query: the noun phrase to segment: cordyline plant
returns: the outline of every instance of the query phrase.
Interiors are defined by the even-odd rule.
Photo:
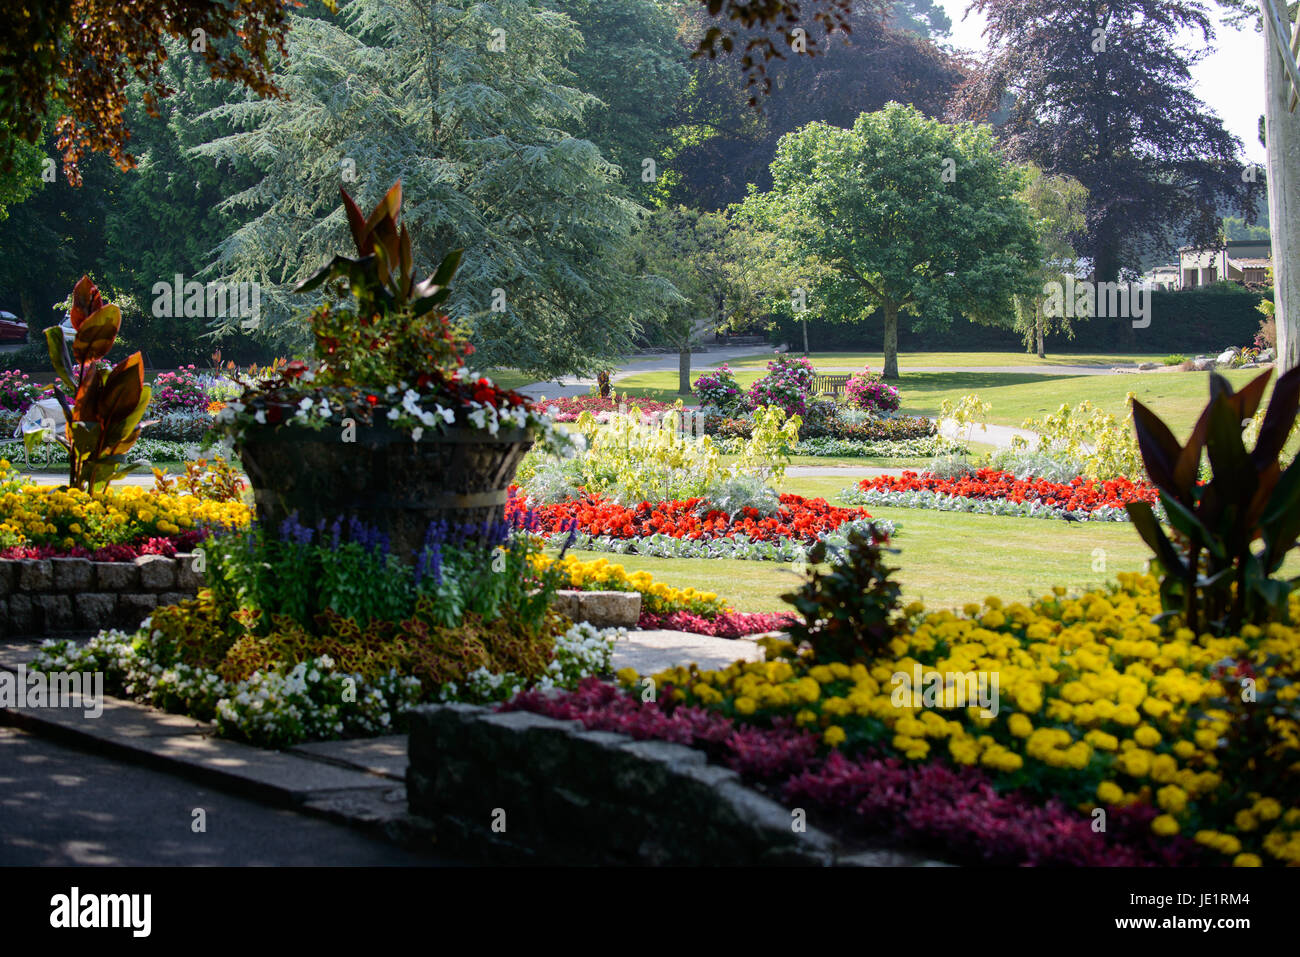
[[[1255,415],[1272,372],[1265,372],[1236,393],[1224,377],[1211,372],[1211,397],[1186,444],[1180,444],[1169,429],[1146,405],[1132,402],[1137,439],[1149,478],[1160,489],[1160,500],[1175,535],[1170,539],[1147,503],[1129,503],[1126,507],[1142,539],[1155,551],[1155,562],[1163,573],[1161,592],[1164,615],[1181,614],[1187,627],[1199,632],[1203,626],[1225,634],[1247,622],[1258,623],[1288,616],[1288,594],[1300,579],[1273,578],[1300,535],[1300,456],[1284,470],[1278,457],[1295,424],[1300,393],[1299,367],[1279,377],[1253,449],[1246,450],[1242,427]],[[1198,482],[1202,452],[1207,453],[1213,476],[1207,484]]]
[[[69,317],[76,334],[70,351],[61,326],[45,329],[49,353],[55,371],[66,391],[74,396],[72,404],[56,384],[55,395],[65,413],[65,434],[57,437],[68,450],[70,464],[69,485],[92,493],[105,490],[112,481],[139,467],[125,462],[125,454],[134,446],[147,422],[141,422],[151,400],[151,388],[144,383],[143,359],[139,351],[106,370],[99,363],[113,347],[122,320],[118,306],[104,303],[98,289],[86,275],[74,286]]]
[[[320,384],[349,385],[405,381],[424,386],[436,371],[458,368],[474,350],[453,328],[447,317],[439,308],[449,296],[448,286],[459,265],[463,252],[457,249],[446,256],[433,274],[419,282],[415,277],[409,232],[399,221],[403,190],[398,180],[367,218],[345,190],[340,190],[350,230],[357,248],[357,257],[338,255],[312,276],[298,285],[295,291],[307,293],[329,282],[340,299],[352,298],[350,307],[324,303],[312,313],[311,322],[320,368],[317,379]]]

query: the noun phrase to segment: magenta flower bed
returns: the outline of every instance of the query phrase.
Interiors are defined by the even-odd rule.
[[[786,629],[798,617],[789,613],[748,613],[729,611],[710,617],[704,617],[685,611],[676,611],[666,615],[642,612],[637,625],[642,629],[661,629],[681,631],[717,637],[734,638]]]
[[[523,710],[563,720],[580,720],[587,729],[618,732],[635,738],[663,740],[698,748],[787,806],[810,809],[810,824],[837,834],[848,845],[900,846],[960,864],[1107,866],[1170,866],[1217,863],[1187,838],[1154,840],[1149,821],[1158,811],[1146,805],[1110,810],[1105,832],[1093,832],[1091,816],[1055,801],[1041,805],[1017,791],[998,792],[981,770],[935,762],[916,765],[868,754],[851,756],[824,747],[816,734],[790,726],[757,727],[699,707],[671,707],[670,695],[660,694],[658,702],[644,702],[611,684],[590,677],[576,691],[550,695],[528,690],[501,706],[502,711]]]
[[[0,559],[17,560],[22,559],[85,558],[98,562],[129,562],[143,555],[159,555],[172,558],[178,553],[188,553],[201,543],[208,533],[206,529],[185,531],[173,536],[154,537],[136,543],[109,545],[92,551],[78,546],[68,549],[52,545],[27,546],[21,545],[0,550]]]

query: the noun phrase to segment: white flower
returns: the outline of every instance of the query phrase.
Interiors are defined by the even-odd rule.
[[[266,415],[264,410],[258,410],[254,416],[255,421],[259,424],[266,424]]]
[[[455,410],[452,408],[445,408],[438,404],[435,404],[435,408],[436,414],[442,417],[446,423],[453,424],[455,420]]]
[[[395,420],[399,418],[400,414],[400,410],[396,408],[393,408],[388,411],[387,418],[390,420]]]
[[[412,430],[411,436],[414,441],[418,442],[423,434],[423,427],[417,427]]]

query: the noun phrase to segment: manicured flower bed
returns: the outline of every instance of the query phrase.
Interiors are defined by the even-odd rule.
[[[799,795],[821,794],[849,819],[864,799],[880,805],[870,774],[882,767],[910,769],[985,797],[1012,792],[1059,815],[1073,834],[1103,809],[1109,821],[1105,835],[1090,838],[1114,862],[1192,860],[1237,864],[1300,863],[1300,817],[1296,773],[1300,759],[1299,628],[1278,623],[1242,626],[1238,634],[1217,637],[1152,622],[1161,609],[1158,583],[1153,576],[1124,573],[1113,587],[1069,598],[1062,587],[1027,606],[990,599],[954,612],[926,613],[917,603],[906,608],[908,627],[883,654],[853,662],[819,662],[780,643],[769,643],[766,664],[737,663],[716,672],[680,667],[655,675],[659,709],[701,708],[733,720],[738,728],[813,732],[821,743],[818,753],[842,752],[846,763],[795,767],[790,773],[807,772]],[[981,814],[946,815],[945,827],[979,832],[985,822]],[[1121,838],[1115,825],[1132,820],[1147,828],[1142,840]],[[972,699],[977,680],[995,690],[990,700]],[[992,787],[985,788],[963,770],[980,772]],[[1300,614],[1300,595],[1291,596],[1290,615]],[[619,677],[635,688],[637,676],[625,671]]]
[[[89,549],[75,545],[69,548],[62,545],[41,545],[37,546],[21,545],[0,549],[0,559],[14,560],[21,559],[84,558],[97,562],[130,562],[143,555],[159,555],[172,558],[179,553],[189,553],[203,542],[210,533],[205,529],[187,531],[173,536],[151,538],[132,544],[118,544]]]
[[[872,442],[897,441],[932,437],[938,433],[934,420],[922,417],[895,416],[888,418],[873,418],[855,424],[838,420],[809,420],[801,422],[798,436],[804,441],[814,438],[831,438],[856,442]],[[743,418],[726,418],[715,415],[707,415],[704,424],[704,433],[717,439],[748,439],[752,436],[753,424],[751,420]]]
[[[560,423],[575,422],[583,412],[589,412],[599,420],[603,414],[625,412],[634,406],[640,409],[642,414],[647,416],[671,410],[675,406],[665,403],[643,398],[628,398],[604,397],[587,395],[576,397],[539,400],[537,404],[539,409],[550,414],[553,420]]]
[[[862,441],[823,437],[803,439],[789,449],[790,455],[844,458],[878,457],[893,458],[923,458],[927,460],[940,455],[963,455],[968,452],[967,447],[938,436],[896,440]],[[740,454],[750,440],[741,438],[723,438],[715,441],[716,446],[722,454]]]
[[[659,614],[643,611],[638,622],[638,627],[642,629],[663,629],[681,631],[723,638],[738,638],[750,635],[779,631],[788,626],[795,616],[785,613],[748,613],[725,610],[708,617],[697,615],[688,611],[676,611],[666,614]]]
[[[679,558],[731,558],[749,560],[797,561],[805,557],[808,548],[822,540],[841,545],[849,529],[870,525],[872,517],[863,509],[831,506],[823,499],[808,499],[795,495],[780,495],[777,511],[768,516],[749,506],[729,514],[698,497],[688,499],[623,506],[598,496],[552,504],[530,505],[514,486],[506,510],[506,519],[542,536],[550,544],[585,550]],[[891,535],[894,525],[888,522],[876,522],[877,530]]]
[[[3,470],[6,463],[0,462],[0,549],[6,557],[27,557],[8,552],[19,548],[39,552],[41,556],[60,555],[88,558],[108,548],[104,555],[119,555],[122,561],[140,554],[168,554],[151,548],[184,550],[208,529],[239,529],[249,525],[250,509],[240,501],[217,501],[201,496],[158,492],[139,487],[121,487],[93,497],[82,490],[21,483]],[[109,556],[95,560],[120,560]]]
[[[1013,473],[984,468],[958,478],[943,478],[932,473],[904,472],[901,477],[887,476],[862,480],[857,486],[841,493],[842,500],[857,505],[877,505],[1050,518],[1070,517],[1082,520],[1127,521],[1126,503],[1134,502],[1159,503],[1158,489],[1148,483],[1121,478],[1102,481],[1077,477],[1066,484],[1038,478],[1017,478]]]
[[[715,711],[665,700],[643,702],[640,696],[592,678],[572,692],[552,696],[525,692],[502,706],[502,711],[524,710],[563,720],[579,720],[586,728],[687,745],[706,752],[712,761],[737,771],[750,783],[790,806],[809,809],[822,829],[835,829],[850,847],[869,839],[874,845],[899,845],[957,863],[996,865],[1122,865],[1192,863],[1203,857],[1203,849],[1187,839],[1160,840],[1148,830],[1153,811],[1141,806],[1114,810],[1105,835],[1093,832],[1090,819],[1058,802],[1039,803],[1021,791],[999,791],[988,775],[979,769],[938,764],[912,765],[891,757],[847,756],[822,744],[817,734],[788,726],[757,727]]]
[[[467,667],[463,679],[432,686],[417,675],[383,667],[366,667],[371,659],[408,657],[407,665],[452,651],[451,637],[411,632],[387,644],[351,647],[346,632],[328,645],[351,650],[343,660],[327,652],[303,653],[306,643],[296,642],[297,653],[233,678],[226,669],[192,663],[182,656],[188,625],[181,621],[192,602],[159,610],[134,634],[106,630],[82,646],[70,641],[46,641],[32,667],[49,672],[103,672],[107,692],[214,723],[218,734],[269,747],[284,747],[300,742],[393,733],[404,728],[404,711],[425,701],[494,701],[506,699],[531,686],[542,690],[574,687],[584,678],[609,672],[616,629],[598,630],[587,624],[576,624],[555,636],[543,674],[527,678],[509,671]]]

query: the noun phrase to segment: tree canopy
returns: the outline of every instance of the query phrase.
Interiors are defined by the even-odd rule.
[[[754,192],[743,204],[761,219],[784,213],[783,236],[799,254],[817,259],[830,273],[813,291],[818,300],[841,300],[856,319],[880,309],[884,318],[885,377],[897,378],[897,328],[900,315],[950,315],[954,309],[979,322],[1007,323],[1014,295],[1031,293],[1040,250],[1026,206],[1014,195],[1021,184],[1020,172],[1005,162],[988,128],[964,123],[948,125],[925,117],[919,110],[894,103],[875,113],[862,114],[849,130],[817,122],[783,138],[772,166],[773,187],[769,193]]]
[[[1117,0],[1100,5],[1087,0],[974,0],[972,8],[989,18],[985,36],[993,47],[954,102],[953,115],[980,120],[1005,107],[1007,117],[997,130],[1012,159],[1034,163],[1049,173],[1073,175],[1089,192],[1087,224],[1080,251],[1093,260],[1098,281],[1114,281],[1123,267],[1137,268],[1143,252],[1185,242],[1207,245],[1217,240],[1224,201],[1232,202],[1252,222],[1259,183],[1244,183],[1240,142],[1193,92],[1190,67],[1206,55],[1214,35],[1210,18],[1199,0]],[[1203,50],[1189,50],[1180,37],[1189,30],[1205,43]]]

